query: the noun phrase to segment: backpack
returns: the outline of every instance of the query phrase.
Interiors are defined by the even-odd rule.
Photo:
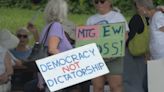
[[[144,23],[144,28],[143,32],[138,34],[137,32],[134,37],[130,40],[128,45],[129,51],[133,56],[139,56],[144,54],[149,51],[149,36],[150,34],[149,33],[148,26],[146,22],[146,19],[145,18],[141,16],[142,20]]]

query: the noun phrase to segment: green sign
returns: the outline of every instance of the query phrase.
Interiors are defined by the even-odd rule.
[[[77,27],[76,32],[76,47],[77,47],[91,43],[96,43],[102,56],[105,58],[116,57],[120,57],[125,55],[125,23],[123,22],[119,22],[121,23],[114,23],[103,25],[97,25],[87,26],[83,26]]]

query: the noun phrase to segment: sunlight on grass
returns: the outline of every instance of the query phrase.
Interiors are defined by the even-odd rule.
[[[34,15],[37,15],[35,14],[39,12],[36,10],[37,11],[25,9],[14,8],[10,9],[12,8],[0,8],[0,29],[8,29],[13,33],[15,33],[17,29],[19,29],[21,27],[26,27],[28,22],[31,20]],[[80,15],[76,14],[72,15],[74,14],[69,14],[68,18],[72,21],[78,26],[80,25],[84,25],[86,21],[86,19],[90,16],[88,15]],[[43,13],[41,11],[38,16],[34,22],[34,23],[39,31],[40,32],[43,28],[45,24],[43,17]],[[31,39],[30,43],[31,45],[34,41],[33,37],[32,39],[31,37],[32,41]]]
[[[15,32],[18,28],[23,27],[25,27],[27,24],[38,11],[36,10],[37,11],[25,9],[14,8],[10,9],[12,8],[0,8],[0,28],[3,29],[1,28],[6,28],[12,31],[13,32]],[[83,14],[79,15],[80,14],[69,14],[68,18],[72,21],[78,26],[85,25],[86,23],[87,18],[92,15],[87,15]],[[40,31],[42,30],[45,24],[43,17],[43,13],[41,11],[38,16],[34,22],[34,23],[39,30]],[[128,21],[130,18],[130,17],[126,17]]]
[[[0,29],[8,29],[13,33],[15,33],[17,29],[19,29],[21,27],[26,27],[28,22],[32,19],[32,17],[38,13],[38,11],[25,9],[13,8],[0,8]],[[79,15],[80,14],[69,14],[68,18],[78,26],[85,25],[86,23],[87,18],[92,15],[87,15],[83,14]],[[43,17],[43,13],[41,11],[38,15],[38,16],[34,22],[34,23],[39,31],[40,32],[43,28],[45,24]],[[33,39],[32,37],[32,42],[29,43],[32,44],[34,40]],[[130,18],[130,17],[126,17],[128,21]]]
[[[25,27],[27,24],[32,18],[36,13],[38,11],[24,9],[12,8],[14,9],[8,8],[0,8],[0,28],[3,29],[1,28],[6,28],[12,31],[13,32],[15,32],[18,28],[23,27]],[[68,18],[72,21],[78,26],[79,25],[84,25],[86,21],[86,19],[90,16],[88,15],[83,15],[73,14],[69,14]],[[42,30],[45,24],[43,17],[43,13],[40,13],[38,17],[34,22],[34,23],[39,30]]]
[[[0,8],[0,13],[1,11],[0,16],[0,28],[6,28],[14,32],[16,32],[14,31],[21,27],[25,27],[29,21],[30,21],[32,17],[35,13],[36,11],[21,9],[15,8],[11,9],[7,8]],[[34,23],[40,30],[41,28],[44,24],[43,17],[42,19],[42,14],[40,14]]]
[[[82,14],[84,15],[80,14],[82,15],[76,14],[70,14],[68,18],[74,22],[77,26],[83,25],[87,24],[86,23],[87,18],[91,15],[86,15]]]

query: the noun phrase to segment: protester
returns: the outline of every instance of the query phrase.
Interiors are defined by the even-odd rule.
[[[16,35],[19,39],[20,41],[16,48],[11,49],[10,51],[13,56],[14,57],[17,59],[14,59],[15,64],[14,68],[15,72],[13,76],[12,77],[12,84],[15,85],[11,88],[14,90],[18,90],[23,88],[20,86],[23,86],[25,82],[29,81],[29,80],[33,79],[33,72],[28,68],[23,65],[24,62],[25,64],[25,61],[29,56],[32,50],[32,46],[29,45],[30,37],[30,32],[32,33],[36,41],[38,40],[38,35],[37,30],[29,30],[25,27],[21,27],[23,28],[19,28],[16,32]],[[28,29],[30,25],[31,26],[29,23],[28,25]],[[17,72],[18,71],[20,72]]]
[[[150,48],[150,52],[152,59],[157,59],[164,58],[164,48],[163,50],[164,44],[164,40],[163,42],[164,36],[164,14],[160,11],[156,10],[156,9],[153,4],[152,2],[149,2],[145,0],[139,0],[137,1],[136,2],[137,8],[143,12],[145,16],[149,17],[150,21],[150,32],[151,30],[150,35],[151,33],[150,40],[150,45],[149,43]]]
[[[144,17],[143,15],[145,15],[141,11],[136,9],[136,4],[134,4],[136,13],[130,20],[129,25],[130,32],[128,33],[129,37],[127,41],[126,52],[124,60],[124,78],[123,76],[124,80],[124,92],[147,92],[147,77],[146,79],[147,72],[146,57],[145,57],[147,53],[148,52],[143,53],[140,55],[135,56],[130,53],[128,48],[129,42],[130,41],[136,36],[134,35],[139,35],[143,33],[145,31],[149,31],[148,28],[148,18]],[[137,45],[141,45],[139,41]],[[142,39],[150,40],[148,39],[146,39],[146,37]],[[150,33],[148,32],[147,32],[145,33]],[[149,44],[148,42],[147,44]]]
[[[9,53],[8,49],[10,49],[16,47],[19,41],[17,37],[16,37],[7,30],[1,30],[0,33],[0,92],[11,92],[11,77],[13,73],[13,67],[12,58]]]
[[[46,6],[45,10],[44,11],[45,16],[44,16],[46,23],[46,25],[42,32],[40,37],[40,41],[38,42],[41,42],[44,38],[45,35],[49,28],[48,38],[45,44],[45,46],[48,46],[48,51],[50,55],[57,54],[61,52],[68,51],[66,50],[72,49],[72,47],[64,32],[64,26],[63,28],[62,23],[65,21],[63,20],[67,20],[67,3],[63,0],[50,0]],[[38,76],[38,87],[40,91],[44,89],[45,89],[46,92],[50,92],[49,91],[46,86],[46,90],[45,88],[45,83],[41,75],[39,73]]]
[[[11,52],[17,59],[22,60],[22,62],[26,59],[27,59],[31,52],[32,48],[33,47],[29,46],[29,42],[30,38],[29,30],[27,28],[23,27],[23,28],[18,29],[16,33],[16,35],[20,40],[20,41],[17,47],[13,49],[10,50]],[[35,37],[35,34],[34,36],[37,41],[37,37]],[[32,32],[34,34],[35,32],[36,31]]]
[[[110,73],[104,76],[99,77],[92,79],[93,88],[94,92],[104,92],[104,86],[106,79],[109,84],[110,89],[111,91],[109,92],[123,92],[123,81],[122,77],[123,71],[123,58],[121,57],[117,57],[119,58],[114,58],[104,59],[106,63],[107,66],[109,67]],[[87,25],[91,25],[104,24],[112,23],[125,22],[126,26],[126,36],[125,41],[128,37],[128,35],[127,34],[129,30],[127,23],[125,19],[122,14],[113,10],[112,0],[93,0],[93,3],[98,13],[90,17],[87,21]]]

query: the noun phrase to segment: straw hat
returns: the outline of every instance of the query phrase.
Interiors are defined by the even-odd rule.
[[[0,46],[4,47],[2,48],[10,49],[14,48],[18,45],[19,41],[19,39],[8,30],[6,29],[2,29],[4,30],[0,30]]]

